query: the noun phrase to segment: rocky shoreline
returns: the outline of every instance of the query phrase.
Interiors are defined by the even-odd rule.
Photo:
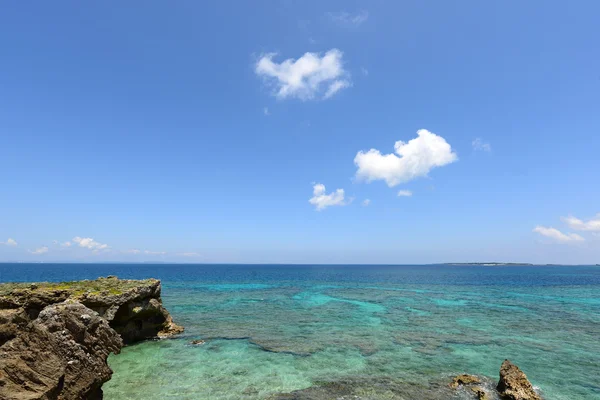
[[[8,400],[102,399],[102,384],[110,379],[112,372],[107,363],[109,353],[118,354],[123,346],[143,340],[167,337],[182,332],[183,328],[175,324],[167,310],[162,306],[160,281],[155,279],[141,280],[123,280],[111,276],[95,280],[55,283],[12,283],[0,284],[0,398]]]
[[[110,353],[118,354],[125,345],[145,340],[168,337],[182,332],[183,328],[174,323],[169,312],[162,306],[160,281],[155,279],[141,280],[123,280],[111,276],[94,280],[57,283],[12,283],[0,284],[0,400],[40,400],[103,399],[102,384],[111,379],[112,371],[106,362]],[[542,400],[524,373],[508,360],[504,360],[500,369],[500,378],[497,383],[486,377],[463,374],[421,386],[391,378],[358,377],[326,382],[318,382],[306,389],[271,395],[269,399],[323,400],[328,399],[398,399],[419,398],[425,400],[438,400],[454,398],[488,400]],[[200,339],[190,342],[194,345],[204,345],[208,339]]]

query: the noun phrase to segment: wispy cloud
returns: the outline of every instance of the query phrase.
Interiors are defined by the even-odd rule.
[[[407,142],[399,141],[395,142],[395,154],[382,154],[379,150],[373,149],[366,152],[361,151],[357,153],[353,163],[358,167],[355,178],[369,182],[376,180],[383,180],[391,187],[418,178],[427,176],[431,169],[449,164],[458,160],[457,155],[443,137],[437,135],[424,129],[417,131],[418,137]]]
[[[28,250],[28,252],[32,254],[39,255],[46,253],[50,250],[49,249],[47,246],[43,246],[38,248],[37,248],[34,250]]]
[[[264,107],[263,109],[263,113],[266,117],[267,116],[271,115],[268,107]]]
[[[178,253],[177,255],[185,257],[199,257],[200,255],[199,253],[195,252],[185,252],[181,253]]]
[[[570,233],[566,234],[552,227],[536,226],[532,231],[544,236],[550,238],[559,243],[565,243],[580,242],[586,240],[579,235],[574,233]]]
[[[108,244],[103,244],[96,241],[92,238],[75,237],[71,240],[75,243],[79,245],[79,247],[85,248],[98,251],[99,250],[105,250],[109,248]],[[69,245],[67,247],[71,245],[69,243]]]
[[[600,213],[594,217],[587,221],[582,220],[573,216],[563,217],[562,220],[572,229],[583,231],[600,232]]]
[[[342,89],[351,86],[348,73],[343,66],[343,53],[337,49],[332,49],[324,54],[308,52],[298,59],[288,59],[279,63],[273,61],[275,53],[263,55],[255,65],[255,73],[264,78],[275,87],[274,95],[279,99],[294,98],[305,100],[320,98],[326,99],[331,97]]]
[[[398,197],[411,197],[413,195],[412,191],[408,190],[400,190],[397,194]]]
[[[477,151],[481,151],[490,152],[491,150],[491,146],[489,143],[485,142],[480,138],[477,138],[472,141],[472,145],[473,149]]]
[[[367,21],[369,14],[367,10],[361,10],[358,12],[353,14],[346,11],[334,12],[330,12],[326,15],[334,22],[341,25],[349,26],[353,26],[355,27],[360,25]]]
[[[320,211],[330,206],[343,206],[347,204],[345,201],[345,194],[343,189],[337,189],[336,191],[326,195],[326,187],[322,184],[318,183],[313,185],[313,197],[309,199],[309,203],[315,206],[316,210]]]
[[[167,252],[161,251],[156,251],[144,250],[144,254],[151,255],[163,255],[167,254]]]
[[[371,201],[370,199],[367,199],[363,200],[362,204],[364,207],[368,207],[370,205]]]
[[[13,239],[12,238],[8,238],[5,242],[0,242],[0,244],[12,247],[14,247],[18,246],[18,243]]]

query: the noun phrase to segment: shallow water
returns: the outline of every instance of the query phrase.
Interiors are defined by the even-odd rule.
[[[445,398],[432,384],[442,387],[450,376],[465,372],[489,377],[491,382],[497,379],[500,363],[507,357],[519,365],[548,400],[600,399],[600,267],[473,267],[439,266],[300,266],[78,265],[19,266],[19,271],[0,265],[0,280],[61,280],[91,278],[113,274],[123,278],[159,277],[163,282],[163,301],[177,322],[186,328],[185,334],[174,339],[148,342],[126,347],[121,354],[108,359],[115,375],[104,387],[105,399],[263,399],[271,394],[308,388],[315,383],[344,379],[387,379],[395,383],[428,386],[431,398]],[[190,340],[206,339],[205,345],[191,345]]]

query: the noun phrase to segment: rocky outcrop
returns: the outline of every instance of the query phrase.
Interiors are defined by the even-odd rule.
[[[110,353],[119,353],[123,345],[146,339],[165,337],[182,332],[183,328],[175,324],[167,310],[162,306],[160,281],[152,279],[142,281],[120,280],[114,276],[95,280],[60,283],[12,284],[0,284],[0,399],[15,400],[88,399],[93,400],[102,398],[101,384],[110,379],[112,372],[106,361]]]
[[[454,377],[449,386],[454,389],[458,389],[466,393],[465,390],[470,390],[471,394],[480,400],[487,400],[498,397],[504,400],[542,400],[541,396],[536,393],[526,376],[516,365],[512,364],[509,360],[505,360],[502,364],[500,370],[500,379],[494,391],[492,384],[489,379],[485,377],[481,378],[473,375],[463,374]]]
[[[35,320],[23,327],[14,338],[4,343],[0,348],[0,398],[8,400],[59,399],[102,399],[101,385],[110,379],[112,372],[106,362],[109,353],[119,353],[122,346],[122,339],[99,314],[77,302],[67,301],[45,307]]]
[[[513,364],[509,360],[505,360],[502,364],[500,370],[500,379],[497,386],[498,392],[503,399],[512,400],[541,400],[541,398],[534,390],[526,375],[521,371],[519,367]]]
[[[92,281],[82,281],[58,283],[10,284],[0,284],[0,310],[13,310],[27,320],[33,320],[46,306],[70,299],[75,300],[95,311],[102,317],[108,321],[110,325],[122,338],[124,343],[128,344],[147,339],[167,337],[182,332],[183,328],[175,324],[167,310],[162,306],[160,281],[155,279],[139,280],[121,280],[113,276]],[[0,329],[0,343],[14,335],[13,325]]]
[[[477,376],[465,374],[461,374],[453,378],[452,382],[450,383],[450,387],[455,388],[456,388],[461,385],[468,385],[481,383],[481,380]]]

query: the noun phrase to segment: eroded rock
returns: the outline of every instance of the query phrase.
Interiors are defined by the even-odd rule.
[[[500,379],[497,386],[498,392],[502,398],[509,400],[541,400],[542,398],[536,393],[524,372],[521,371],[518,366],[512,364],[509,360],[505,360],[502,364],[500,370]]]
[[[101,385],[110,379],[112,372],[106,362],[109,353],[119,353],[123,345],[120,337],[99,314],[75,301],[67,301],[45,307],[35,320],[20,329],[17,335],[0,346],[0,398],[8,400],[67,399],[102,399]]]
[[[450,383],[450,387],[455,388],[456,388],[461,385],[466,385],[477,384],[481,383],[481,379],[476,376],[467,374],[462,374],[453,378],[452,382]]]

